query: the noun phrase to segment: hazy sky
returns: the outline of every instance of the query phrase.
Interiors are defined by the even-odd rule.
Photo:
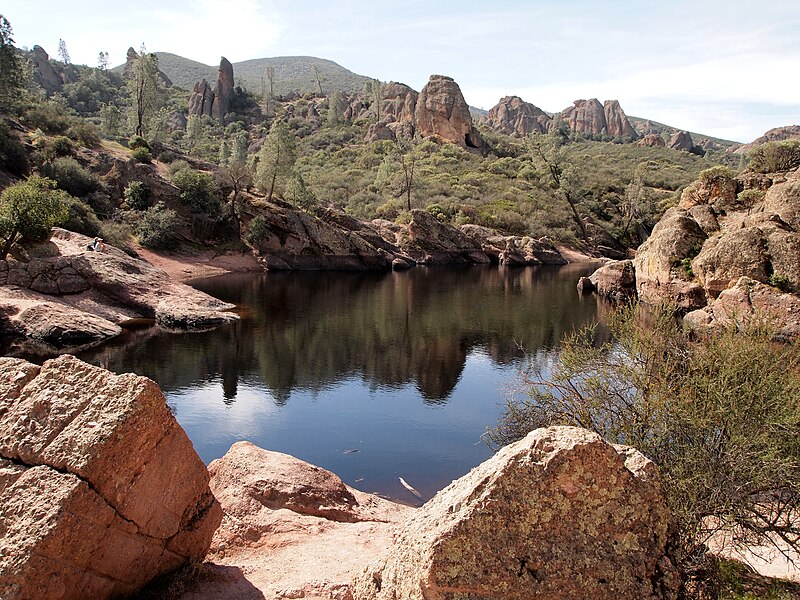
[[[433,72],[453,76],[471,105],[489,109],[503,96],[514,94],[548,111],[559,111],[579,98],[618,99],[626,113],[737,141],[750,141],[772,127],[800,123],[800,0],[603,0],[517,0],[513,2],[413,0],[409,1],[263,0],[138,0],[134,2],[110,2],[106,0],[4,0],[0,9],[12,25],[17,46],[41,45],[56,58],[59,38],[64,39],[73,62],[96,66],[99,51],[109,51],[112,65],[122,63],[128,46],[170,52],[215,66],[223,55],[233,62],[269,56],[308,55],[330,59],[359,74],[406,83],[419,91]]]

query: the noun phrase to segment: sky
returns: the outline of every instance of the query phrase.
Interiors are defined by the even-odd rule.
[[[281,0],[138,0],[132,3],[103,0],[42,1],[3,0],[0,11],[11,22],[17,47],[40,45],[56,59],[60,39],[64,40],[73,63],[96,66],[99,52],[108,52],[112,66],[124,62],[127,48],[145,45],[147,50],[169,52],[215,66],[222,55],[234,62],[260,57],[304,55],[330,59],[357,73],[387,81],[401,81],[420,91],[432,73],[449,75],[458,82],[468,104],[489,110],[502,96],[517,95],[547,111],[556,112],[583,98],[618,99],[627,114],[718,137],[747,143],[773,127],[800,123],[800,0],[517,0],[505,2],[413,0],[407,1],[307,0],[291,3]]]

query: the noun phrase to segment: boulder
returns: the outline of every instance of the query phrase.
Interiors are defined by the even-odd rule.
[[[360,574],[353,583],[354,600],[425,599],[454,600],[466,598],[506,600],[573,598],[628,600],[677,598],[679,580],[671,553],[671,520],[656,466],[636,450],[607,443],[594,433],[573,427],[552,427],[531,432],[526,438],[508,446],[439,493],[412,516],[396,536],[389,553]]]
[[[673,149],[685,151],[689,151],[694,147],[694,143],[689,132],[685,131],[676,131],[671,137],[668,146]]]
[[[333,473],[284,454],[264,450],[247,442],[238,442],[221,458],[210,463],[211,488],[223,508],[222,523],[214,536],[202,580],[194,582],[180,597],[185,600],[214,598],[218,600],[240,600],[244,598],[309,598],[333,600],[351,600],[351,580],[365,565],[377,559],[391,545],[391,531],[414,510],[348,487]],[[246,572],[248,577],[231,580],[230,572]]]
[[[691,259],[702,247],[707,235],[696,221],[684,209],[674,208],[668,210],[654,228],[650,236],[638,249],[634,262],[639,299],[647,303],[656,304],[663,302],[674,302],[680,310],[689,311],[703,307],[706,303],[705,291],[701,285],[691,280],[682,263],[684,259]]]
[[[506,266],[562,265],[568,263],[549,239],[502,235],[493,229],[472,224],[460,226],[460,231],[479,244],[492,263],[496,263]]]
[[[692,270],[712,298],[716,298],[722,291],[735,284],[742,275],[764,282],[769,278],[772,269],[767,240],[763,230],[756,226],[740,229],[726,230],[722,234],[709,239],[703,246],[699,254],[691,261]]]
[[[597,269],[589,278],[593,288],[600,295],[615,301],[623,301],[636,295],[636,275],[632,260],[612,261]]]
[[[391,235],[400,249],[419,264],[431,265],[440,264],[485,264],[491,261],[482,249],[480,244],[457,228],[439,221],[426,210],[413,209],[411,213],[411,221],[407,226],[395,229],[390,226],[381,228],[382,235],[391,241]]]
[[[133,594],[149,580],[204,556],[221,518],[221,509],[208,486],[209,476],[186,435],[172,415],[158,387],[148,379],[131,374],[115,375],[65,354],[39,367],[18,359],[0,358],[0,459],[4,460],[0,473],[0,548],[0,596],[6,600],[108,598]]]
[[[414,90],[405,84],[395,82],[391,82],[383,86],[383,92],[381,106],[381,116],[391,116],[393,122],[413,124],[415,120],[415,114],[419,93]]]
[[[637,142],[637,146],[648,147],[665,147],[666,145],[664,139],[660,134],[654,133],[648,133]]]
[[[110,339],[122,333],[121,327],[100,316],[91,314],[72,307],[50,302],[45,302],[33,306],[21,312],[17,319],[23,334],[32,340],[39,342],[56,349],[81,347]]]
[[[505,96],[488,113],[484,120],[487,126],[494,131],[518,138],[523,138],[532,133],[547,133],[553,118],[534,105],[524,101],[517,96]]]
[[[638,135],[617,100],[606,100],[603,105],[607,134],[615,138],[625,138],[636,139]]]
[[[450,77],[439,75],[432,75],[420,93],[415,108],[415,124],[416,132],[423,137],[434,137],[463,147],[482,148],[483,142],[473,124],[469,108],[457,83]]]

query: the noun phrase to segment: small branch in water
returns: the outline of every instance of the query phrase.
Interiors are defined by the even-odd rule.
[[[415,496],[420,499],[422,499],[422,496],[420,492],[419,492],[412,486],[408,483],[401,477],[399,477],[399,480],[402,485],[410,492]]]

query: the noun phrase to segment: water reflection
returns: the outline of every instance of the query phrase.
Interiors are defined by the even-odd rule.
[[[575,280],[591,268],[575,265],[559,268],[498,269],[494,267],[420,268],[402,273],[285,273],[257,275],[235,274],[193,282],[196,287],[238,306],[242,321],[205,333],[168,334],[154,329],[127,333],[116,341],[81,355],[84,360],[103,364],[115,371],[133,371],[154,378],[166,393],[218,377],[222,381],[223,403],[235,402],[241,382],[268,387],[276,404],[283,407],[299,389],[318,394],[345,379],[359,377],[371,389],[396,389],[413,382],[425,404],[446,404],[460,379],[469,354],[479,350],[499,365],[515,364],[524,354],[554,347],[566,332],[597,319],[598,307],[595,298],[581,300],[575,292]]]

